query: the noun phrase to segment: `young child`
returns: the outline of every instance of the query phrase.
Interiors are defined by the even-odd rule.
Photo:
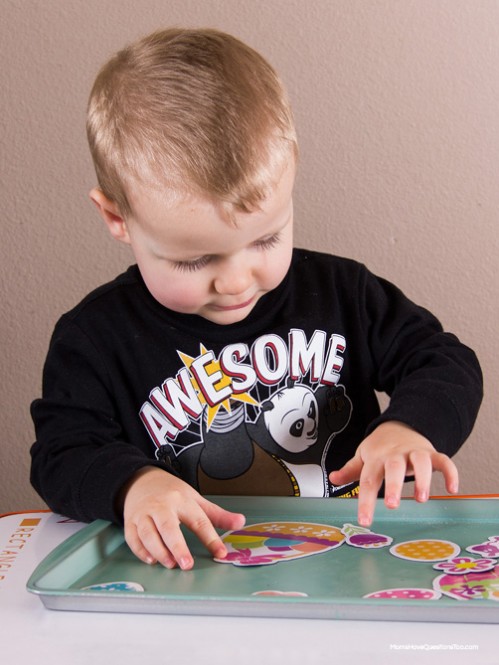
[[[472,430],[482,396],[481,370],[473,352],[443,330],[432,314],[409,301],[397,288],[352,260],[293,248],[293,184],[297,162],[297,145],[291,112],[280,81],[268,63],[245,44],[219,31],[170,29],[153,34],[122,50],[105,65],[93,86],[88,109],[88,136],[99,185],[90,195],[113,237],[130,246],[137,264],[110,283],[97,289],[57,322],[44,369],[43,396],[31,405],[37,439],[32,448],[32,483],[51,509],[85,522],[99,517],[123,524],[130,549],[143,561],[190,569],[194,562],[180,529],[181,523],[193,531],[213,556],[223,557],[226,552],[216,529],[240,528],[245,517],[222,509],[203,495],[228,494],[330,497],[358,495],[358,523],[371,525],[376,498],[384,482],[385,505],[396,508],[406,476],[415,476],[415,499],[426,501],[433,469],[443,473],[449,493],[458,491],[458,473],[451,458]],[[381,415],[375,390],[390,394],[389,407]]]

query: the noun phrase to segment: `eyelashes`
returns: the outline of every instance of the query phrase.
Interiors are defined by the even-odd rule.
[[[174,263],[174,269],[181,272],[194,272],[202,269],[208,265],[214,258],[212,255],[207,255],[191,261],[179,261]],[[276,233],[271,236],[256,241],[253,245],[254,248],[261,251],[270,250],[280,243],[280,233]]]
[[[277,233],[270,236],[257,241],[254,245],[257,249],[270,249],[276,246],[280,241],[280,235],[281,234]]]
[[[174,265],[175,270],[182,272],[194,272],[203,268],[210,262],[211,258],[210,256],[205,256],[198,259],[191,261],[183,261],[175,262]]]

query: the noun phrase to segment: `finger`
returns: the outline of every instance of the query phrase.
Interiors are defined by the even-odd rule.
[[[146,563],[153,564],[159,562],[167,568],[173,568],[176,564],[175,560],[161,538],[151,517],[141,520],[140,526],[132,523],[125,526],[125,538],[133,553],[140,559]]]
[[[232,530],[241,528],[244,526],[246,519],[244,515],[239,513],[235,513],[224,509],[220,506],[203,498],[200,502],[200,505],[213,526],[219,528],[226,530]],[[207,539],[214,535],[211,540],[205,541],[205,545],[212,555],[216,558],[225,558],[227,554],[227,548],[216,531],[211,532],[207,531]]]
[[[238,529],[244,526],[246,519],[244,515],[240,513],[236,513],[223,509],[222,507],[203,498],[200,502],[200,505],[213,525],[218,528],[228,530]]]
[[[173,568],[177,564],[184,570],[191,568],[193,564],[193,560],[182,533],[178,519],[171,517],[167,517],[160,522],[156,522],[150,517],[141,521],[141,523],[137,528],[138,536],[144,548],[159,562],[167,568]]]
[[[388,458],[385,463],[385,497],[384,502],[387,507],[391,509],[397,508],[399,505],[406,473],[406,463],[405,458],[401,455],[393,455]]]
[[[410,453],[409,458],[412,468],[412,472],[415,479],[415,489],[414,493],[415,499],[419,502],[424,502],[428,500],[430,494],[430,490],[433,468],[431,458],[427,451],[420,450]]]
[[[358,521],[360,525],[367,527],[371,525],[374,513],[378,493],[382,483],[383,477],[383,465],[371,462],[365,464],[360,475],[359,484],[359,490]]]
[[[457,494],[459,487],[459,476],[457,468],[452,460],[446,455],[442,453],[436,453],[432,458],[433,468],[443,474],[446,484],[447,491],[452,494]]]
[[[201,507],[196,504],[196,508],[188,511],[185,515],[181,516],[182,521],[198,538],[214,558],[224,558],[227,553],[226,547],[207,514]],[[211,512],[210,506],[207,507],[208,512]]]
[[[172,521],[166,521],[161,524],[160,531],[161,536],[166,546],[165,548],[166,552],[163,560],[159,560],[167,567],[170,568],[178,565],[183,570],[190,570],[194,564],[194,559],[190,551],[184,536],[180,527],[180,523],[176,521],[174,526]],[[173,566],[169,564],[173,560]],[[188,526],[187,522],[181,521]]]
[[[151,554],[143,545],[139,537],[138,536],[136,526],[132,524],[133,525],[125,526],[124,530],[125,540],[135,556],[145,563],[151,565],[157,562],[155,558]]]
[[[336,485],[341,485],[350,483],[359,480],[363,466],[363,462],[360,456],[356,455],[348,461],[343,467],[330,473],[329,478],[332,483]]]

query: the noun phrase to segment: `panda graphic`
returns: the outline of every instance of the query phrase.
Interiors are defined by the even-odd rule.
[[[260,447],[281,463],[294,478],[298,491],[294,493],[301,496],[329,496],[329,483],[325,465],[327,453],[335,436],[347,426],[351,416],[352,406],[343,386],[322,386],[314,392],[307,386],[300,384],[290,385],[276,393],[267,401],[263,403],[261,415],[256,422],[247,424],[248,434]]]
[[[351,417],[352,405],[342,385],[318,387],[315,391],[303,384],[288,382],[287,386],[277,391],[261,404],[259,414],[255,422],[247,422],[243,404],[236,404],[229,414],[218,414],[208,430],[205,424],[202,429],[202,442],[183,449],[176,455],[171,446],[162,446],[157,454],[159,459],[167,459],[187,482],[204,494],[311,496],[319,497],[330,496],[330,488],[325,463],[328,450],[336,435],[346,427]]]

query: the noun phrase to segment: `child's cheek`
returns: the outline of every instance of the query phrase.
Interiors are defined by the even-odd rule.
[[[182,313],[195,313],[201,304],[199,292],[194,285],[190,285],[184,280],[180,283],[175,279],[156,281],[146,284],[154,298],[164,306],[174,311]]]

